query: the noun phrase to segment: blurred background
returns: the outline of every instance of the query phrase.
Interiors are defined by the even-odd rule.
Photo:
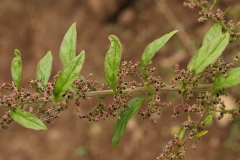
[[[103,67],[105,55],[109,48],[110,44],[107,36],[114,34],[120,39],[123,50],[122,60],[140,61],[140,57],[147,45],[154,40],[176,29],[181,30],[159,52],[153,59],[153,64],[158,70],[157,74],[162,76],[164,81],[169,84],[174,76],[174,64],[179,63],[181,68],[186,68],[187,64],[191,57],[201,45],[204,35],[214,22],[198,23],[198,9],[192,10],[183,6],[182,0],[107,0],[70,0],[66,1],[52,0],[0,0],[0,71],[1,75],[0,82],[11,82],[11,62],[14,57],[13,50],[18,48],[21,52],[23,65],[22,85],[28,88],[27,82],[31,79],[35,79],[35,73],[38,61],[50,50],[54,56],[53,62],[52,76],[56,74],[62,67],[58,54],[60,45],[64,35],[73,22],[77,23],[77,54],[82,50],[86,50],[86,59],[81,74],[86,77],[90,72],[94,74],[93,78],[104,83],[104,76]],[[173,138],[173,135],[178,133],[182,123],[188,118],[184,114],[178,119],[171,119],[172,108],[180,103],[181,97],[176,94],[164,94],[162,96],[162,101],[173,102],[172,107],[164,110],[160,116],[154,117],[159,121],[155,124],[136,115],[130,121],[117,149],[112,148],[111,141],[116,120],[112,118],[95,123],[90,122],[78,118],[73,105],[69,105],[68,109],[64,111],[59,119],[55,120],[55,126],[48,125],[49,130],[39,132],[26,129],[15,123],[10,124],[11,130],[0,130],[0,160],[36,160],[40,159],[53,160],[78,160],[106,160],[110,159],[117,160],[142,160],[155,159],[165,147],[166,143]],[[198,160],[240,159],[239,119],[232,123],[229,118],[220,122],[216,120],[210,125],[208,134],[201,139],[195,150],[191,149],[191,141],[187,143],[188,148],[186,156],[187,160],[193,159]],[[240,2],[236,0],[218,0],[218,7],[224,10],[231,7],[226,16],[236,22],[240,21]],[[231,62],[239,50],[239,41],[230,44],[224,54],[226,61]],[[240,98],[239,89],[230,90],[230,95]],[[95,108],[86,102],[85,108],[90,109]],[[230,100],[230,106],[236,105]]]

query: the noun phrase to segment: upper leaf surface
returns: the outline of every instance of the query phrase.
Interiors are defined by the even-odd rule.
[[[184,127],[181,127],[181,128],[178,134],[178,139],[181,140],[182,140],[182,139],[184,135],[185,131]]]
[[[60,49],[60,58],[63,65],[64,66],[66,66],[76,55],[76,46],[77,38],[76,40],[77,35],[76,28],[76,23],[73,23],[71,27],[68,30],[63,39]]]
[[[177,30],[175,30],[171,32],[154,41],[148,45],[145,49],[143,54],[142,55],[141,59],[141,63],[143,76],[144,80],[146,77],[145,69],[147,65],[156,53],[170,38],[177,32],[179,31]]]
[[[209,132],[206,130],[204,130],[200,132],[196,134],[195,133],[195,137],[199,138],[200,137],[201,137]]]
[[[205,68],[220,56],[228,44],[229,42],[229,33],[227,33],[215,38],[212,42],[201,47],[197,52],[192,58],[189,63],[187,68],[188,68],[189,71],[192,67],[194,70],[194,75],[197,75]]]
[[[12,119],[20,124],[25,127],[30,129],[37,130],[47,130],[47,128],[42,121],[33,115],[27,112],[25,112],[19,108],[16,108],[10,112],[10,115]]]
[[[85,59],[85,53],[83,50],[79,55],[74,58],[70,63],[66,65],[60,73],[56,80],[56,83],[55,83],[53,92],[54,96],[54,100],[57,101],[62,97],[62,96],[68,89],[77,77],[81,70]]]
[[[128,102],[130,107],[125,110],[121,112],[120,117],[120,118],[115,125],[114,130],[114,135],[112,141],[112,145],[114,148],[116,147],[124,132],[127,124],[131,118],[134,114],[139,108],[145,100],[145,98],[140,97],[136,98],[135,98]]]
[[[53,58],[51,53],[50,51],[39,61],[36,74],[37,79],[42,79],[43,81],[44,82],[40,82],[39,85],[42,87],[46,87],[46,85],[49,79],[51,72],[52,66],[52,62]]]
[[[20,85],[22,72],[22,68],[21,55],[19,51],[20,50],[15,49],[14,52],[14,53],[16,56],[12,61],[11,68],[11,72],[13,81],[15,85],[18,89],[20,89]]]
[[[211,122],[213,117],[214,117],[215,113],[214,111],[213,113],[212,113],[205,118],[204,123],[205,126]]]
[[[107,53],[105,59],[104,66],[104,70],[106,81],[107,83],[114,92],[115,94],[116,92],[116,88],[117,76],[121,59],[122,50],[121,47],[119,39],[115,36],[110,34],[109,39],[111,43],[110,48]]]
[[[229,70],[226,74],[227,74],[227,77],[224,77],[223,74],[220,74],[215,78],[213,90],[214,92],[217,89],[228,87],[235,86],[239,84],[240,84],[240,67],[236,68],[233,68]]]
[[[209,30],[205,36],[203,41],[203,45],[209,44],[210,43],[216,38],[222,35],[222,28],[220,24],[219,23],[215,23]]]

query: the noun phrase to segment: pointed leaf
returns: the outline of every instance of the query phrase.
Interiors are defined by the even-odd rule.
[[[42,79],[43,82],[38,83],[38,85],[45,88],[50,76],[52,67],[52,62],[53,58],[50,50],[43,58],[39,61],[36,74],[36,78],[38,79]]]
[[[225,33],[225,34],[218,37],[213,40],[212,43],[207,44],[201,47],[190,61],[188,65],[188,69],[189,71],[192,67],[194,70],[194,76],[197,75],[205,68],[220,56],[228,44],[229,42],[229,33]]]
[[[199,138],[200,137],[208,133],[208,132],[209,131],[205,130],[203,131],[202,131],[196,134],[195,137]]]
[[[136,98],[135,98],[128,102],[130,107],[125,110],[121,112],[120,117],[120,118],[115,125],[114,130],[114,135],[112,139],[112,145],[115,149],[117,145],[123,134],[125,130],[126,126],[130,119],[139,108],[145,100],[145,98],[140,97]]]
[[[181,140],[185,132],[185,131],[184,127],[181,127],[181,128],[178,135],[178,140]]]
[[[110,35],[109,38],[110,42],[111,40],[111,44],[110,48],[107,53],[105,59],[104,68],[105,76],[107,83],[114,92],[115,94],[116,92],[116,88],[117,76],[121,59],[122,50],[121,47],[120,42],[116,36],[112,35]]]
[[[43,122],[39,119],[33,115],[27,112],[25,112],[19,108],[16,108],[10,112],[10,116],[13,120],[17,122],[23,126],[30,129],[37,130],[47,130],[47,128]]]
[[[239,84],[240,84],[240,67],[236,68],[233,68],[229,70],[226,74],[227,74],[227,77],[224,77],[223,74],[220,74],[215,78],[213,90],[215,91],[217,89],[229,87],[235,86]]]
[[[177,30],[175,30],[171,32],[154,41],[148,45],[145,49],[143,54],[142,55],[141,60],[142,72],[144,80],[146,79],[146,75],[145,71],[147,64],[149,64],[150,61],[156,53],[170,38],[177,32],[179,31]]]
[[[76,23],[73,23],[71,27],[68,30],[63,39],[60,49],[60,58],[63,65],[64,66],[66,66],[76,55],[76,44],[77,40],[76,38],[77,34],[76,29]]]
[[[214,117],[215,113],[215,112],[211,114],[207,117],[206,118],[204,121],[204,124],[205,126],[211,122],[213,117]]]
[[[240,20],[239,22],[233,27],[236,27],[240,25]]]
[[[85,53],[83,50],[79,55],[74,58],[70,63],[66,65],[60,73],[56,80],[56,84],[55,82],[53,93],[55,102],[59,100],[62,96],[68,89],[77,77],[81,70],[85,59]]]
[[[21,55],[19,51],[20,50],[15,49],[14,52],[14,53],[16,56],[12,61],[11,68],[11,72],[13,81],[15,85],[18,89],[20,89],[20,85],[22,72],[22,68]]]
[[[203,45],[209,44],[210,43],[216,38],[222,35],[222,28],[220,24],[219,23],[215,23],[209,30],[205,36],[203,41]]]

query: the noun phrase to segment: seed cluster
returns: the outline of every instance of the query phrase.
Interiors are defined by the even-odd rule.
[[[142,83],[132,80],[134,81],[125,82],[125,78],[130,75],[135,76],[139,76],[137,72],[140,65],[140,63],[139,62],[133,63],[132,61],[126,62],[128,61],[125,61],[121,63],[117,77],[118,80],[117,93],[118,94],[114,95],[112,103],[108,105],[104,101],[104,97],[100,97],[99,100],[100,102],[90,113],[86,114],[78,113],[79,118],[83,118],[96,122],[100,120],[104,120],[109,116],[111,116],[117,119],[121,118],[118,115],[120,111],[129,107],[128,102],[132,95],[132,93],[130,92],[126,92],[124,91],[128,88],[135,89],[133,88],[143,86]],[[81,106],[79,97],[80,98],[82,98],[81,94],[84,94],[85,90],[87,92],[92,91],[92,89],[94,89],[93,91],[99,91],[103,90],[110,89],[108,85],[104,84],[99,88],[96,86],[97,82],[92,80],[91,79],[92,75],[88,76],[87,80],[85,83],[82,79],[75,85],[80,86],[85,86],[79,88],[78,96],[74,98],[76,99],[75,103],[77,107],[77,111],[79,112]],[[82,88],[86,88],[84,90],[80,89]]]
[[[231,34],[231,40],[229,41],[239,40],[240,36],[240,32],[237,32],[235,29],[236,25],[234,24],[233,20],[230,20],[226,22],[224,15],[225,13],[220,9],[219,8],[215,10],[213,8],[214,5],[212,4],[207,0],[198,0],[200,1],[190,2],[184,2],[183,5],[188,7],[191,9],[198,8],[200,9],[199,13],[200,17],[198,20],[200,22],[204,22],[210,19],[214,19],[216,22],[220,22],[221,24],[225,26],[225,30]]]
[[[200,73],[200,78],[203,82],[208,83],[214,81],[217,75],[219,74],[223,74],[225,78],[226,76],[227,78],[227,71],[233,67],[233,63],[227,63],[223,60],[225,59],[220,58],[214,61],[206,68]]]
[[[185,153],[187,149],[184,142],[183,144],[182,141],[179,140],[177,135],[175,135],[173,140],[169,141],[166,145],[166,149],[162,152],[160,156],[155,159],[157,160],[166,159],[170,159],[174,160],[181,159],[185,158]]]
[[[38,93],[32,93],[26,90],[27,89],[22,89],[21,92],[16,87],[13,83],[3,83],[0,88],[1,92],[3,90],[11,91],[11,94],[2,96],[0,98],[0,103],[1,107],[3,107],[7,109],[7,110],[3,116],[1,116],[2,120],[0,123],[2,127],[2,128],[6,129],[10,128],[6,125],[9,124],[13,121],[10,116],[10,111],[16,108],[16,107],[23,108],[24,106],[24,104],[32,104],[32,103],[37,101],[40,96],[40,94]]]
[[[233,67],[233,63],[226,63],[221,57],[213,62],[199,74],[195,77],[193,69],[188,70],[180,69],[179,63],[175,65],[176,77],[172,81],[172,88],[175,88],[177,81],[180,81],[183,85],[182,89],[179,92],[183,97],[182,103],[173,108],[173,113],[172,118],[178,118],[181,113],[190,114],[194,113],[199,116],[202,120],[198,122],[190,120],[186,121],[182,124],[185,131],[189,133],[187,138],[193,140],[192,147],[194,150],[196,147],[196,145],[199,140],[198,134],[205,129],[205,125],[204,125],[203,121],[206,116],[206,113],[210,113],[210,112],[214,113],[216,110],[220,111],[220,115],[219,120],[227,113],[231,113],[234,117],[240,113],[235,110],[230,112],[225,110],[225,104],[219,96],[226,95],[226,89],[218,89],[213,95],[211,91],[206,91],[200,92],[196,95],[194,91],[199,84],[203,82],[208,83],[212,83],[219,74],[223,74],[223,76],[227,77],[227,71]],[[185,145],[176,147],[180,140],[173,139],[167,144],[166,149],[158,158],[161,159],[181,159],[185,156],[185,152],[182,148],[186,149]],[[192,100],[195,95],[197,103],[193,104],[192,105],[190,100]],[[235,59],[236,60],[238,59],[239,53]]]
[[[184,70],[186,69],[181,69],[179,68],[179,64],[175,64],[175,72],[177,73],[176,77],[172,80],[172,88],[175,88],[176,84],[177,81],[181,81],[184,85],[182,86],[184,86],[180,92],[180,93],[184,93],[185,96],[186,94],[186,100],[190,100],[194,96],[193,91],[198,85],[199,75],[195,76],[194,75],[194,71],[195,70],[191,69],[188,71]]]

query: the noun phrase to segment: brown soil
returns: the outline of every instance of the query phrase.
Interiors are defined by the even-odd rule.
[[[151,0],[107,0],[101,1],[97,0],[79,1],[71,0],[65,1],[49,0],[0,0],[0,64],[1,82],[11,82],[11,76],[10,71],[11,61],[14,56],[13,51],[16,47],[21,51],[23,64],[22,84],[26,87],[28,80],[35,78],[35,72],[38,61],[51,49],[54,59],[52,72],[54,76],[62,67],[58,54],[62,38],[72,23],[76,21],[78,34],[77,51],[86,50],[86,60],[82,72],[84,76],[92,72],[98,81],[103,82],[103,62],[110,43],[108,39],[109,35],[114,34],[120,39],[123,49],[123,60],[139,61],[144,48],[152,41],[176,28],[185,30],[183,38],[188,47],[184,47],[178,36],[174,36],[160,52],[154,57],[153,64],[159,69],[159,73],[168,84],[173,76],[174,63],[178,62],[184,68],[194,52],[200,45],[204,35],[213,22],[201,24],[197,23],[198,11],[183,7],[182,1],[170,0],[165,3],[171,8],[162,13],[161,7]],[[79,159],[84,160],[147,160],[156,158],[164,148],[167,141],[171,140],[174,134],[176,134],[183,121],[187,119],[185,115],[177,119],[171,119],[172,109],[164,110],[161,116],[157,117],[158,123],[154,124],[147,120],[142,120],[140,116],[135,116],[129,123],[125,133],[116,149],[112,149],[111,142],[115,120],[111,118],[97,123],[88,122],[77,118],[73,105],[68,108],[56,121],[54,126],[48,126],[50,130],[38,132],[26,129],[15,123],[11,124],[11,130],[1,130],[0,145],[0,160],[36,160],[40,159],[53,160]],[[231,150],[232,142],[227,149],[227,144],[232,126],[232,122],[226,127],[221,127],[214,121],[207,135],[203,137],[197,146],[196,150],[191,149],[191,142],[187,143],[188,148],[186,156],[186,160],[203,160],[238,159],[240,155],[239,142]],[[223,9],[233,6],[228,15],[233,16],[235,20],[239,19],[240,4],[238,0],[232,0],[227,2],[219,1],[219,7]],[[176,98],[176,94],[163,94],[164,100],[173,102],[173,106],[179,103],[180,97]],[[235,48],[240,46],[235,43],[230,46],[228,57],[232,58],[238,52]],[[172,21],[171,13],[175,14],[177,22]],[[84,107],[91,107],[88,102]],[[186,35],[191,39],[189,42]]]

